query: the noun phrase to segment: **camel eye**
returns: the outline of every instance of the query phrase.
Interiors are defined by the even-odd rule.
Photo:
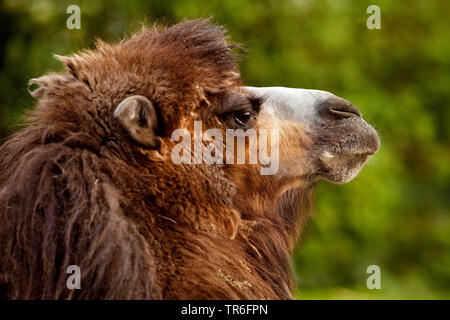
[[[248,125],[248,124],[252,118],[252,113],[249,111],[242,111],[244,112],[239,112],[234,115],[234,120],[236,124],[240,126],[244,126]]]

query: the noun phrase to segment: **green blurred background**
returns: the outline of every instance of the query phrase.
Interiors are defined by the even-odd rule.
[[[449,23],[450,1],[393,1],[308,0],[264,1],[242,0],[211,1],[163,0],[141,1],[97,1],[0,0],[0,140],[17,129],[18,119],[34,102],[26,90],[28,80],[48,72],[62,70],[61,64],[52,58],[52,54],[67,55],[85,48],[92,48],[95,37],[114,41],[137,30],[142,22],[151,23],[156,22],[173,23],[181,19],[214,16],[214,21],[227,27],[233,40],[244,43],[248,49],[247,58],[241,65],[243,78],[247,84],[258,86],[284,86],[328,90],[351,101],[359,107],[367,120],[375,126],[381,136],[382,148],[353,182],[338,186],[323,182],[318,185],[315,217],[308,226],[293,260],[298,288],[295,295],[300,299],[335,299],[450,298],[450,228],[449,145],[450,27]],[[81,7],[81,30],[67,30],[66,25],[66,7],[75,3]],[[381,290],[369,290],[366,286],[366,267],[377,264],[381,269]],[[366,8],[373,3],[381,8],[381,30],[368,30]]]

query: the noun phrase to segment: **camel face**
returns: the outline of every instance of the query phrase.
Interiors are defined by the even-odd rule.
[[[335,183],[344,183],[352,179],[356,176],[372,154],[379,149],[380,141],[376,131],[363,119],[360,111],[351,103],[326,91],[287,88],[281,87],[245,87],[245,91],[252,95],[262,97],[264,101],[261,105],[258,118],[261,127],[278,127],[285,143],[280,143],[280,169],[278,174],[282,176],[309,176],[312,181],[322,178]]]
[[[337,183],[346,182],[356,175],[367,160],[380,147],[377,134],[351,103],[325,91],[281,88],[261,88],[243,87],[238,68],[223,28],[209,24],[209,20],[194,20],[163,28],[146,29],[117,44],[98,43],[97,49],[66,57],[58,57],[66,67],[65,73],[52,73],[30,81],[39,87],[30,93],[39,100],[26,126],[2,145],[0,153],[0,253],[0,296],[15,299],[290,299],[295,282],[290,272],[290,257],[301,232],[311,212],[315,182],[321,178]],[[68,290],[66,269],[72,265],[78,266],[83,276],[80,290]]]

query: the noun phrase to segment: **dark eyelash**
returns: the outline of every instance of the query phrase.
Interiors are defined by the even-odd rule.
[[[236,105],[222,113],[220,115],[225,116],[233,113],[247,111],[252,111],[258,113],[262,104],[267,100],[267,96],[261,96],[257,97],[249,97],[247,101],[243,103]]]

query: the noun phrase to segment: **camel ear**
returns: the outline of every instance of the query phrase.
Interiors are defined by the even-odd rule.
[[[159,140],[156,135],[156,131],[158,124],[157,118],[154,106],[145,96],[136,95],[124,99],[117,107],[114,112],[114,117],[136,142],[151,147],[157,147],[159,144]]]

